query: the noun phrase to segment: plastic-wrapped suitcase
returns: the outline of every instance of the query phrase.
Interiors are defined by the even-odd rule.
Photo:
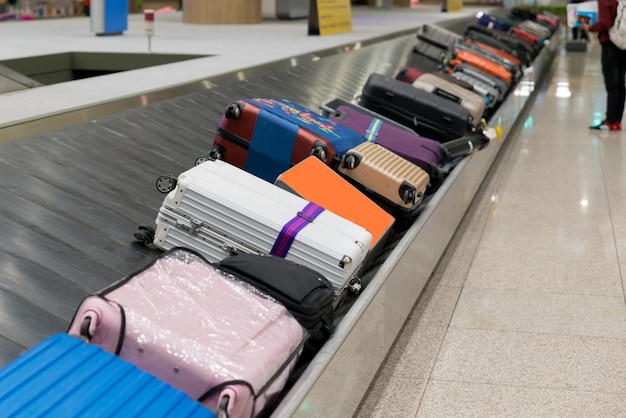
[[[467,64],[461,64],[453,67],[451,70],[451,75],[456,77],[460,74],[468,75],[475,79],[479,80],[497,91],[497,102],[501,102],[504,98],[510,88],[510,85],[499,78],[486,73],[477,68]]]
[[[445,142],[463,136],[467,133],[476,130],[476,124],[481,121],[474,121],[468,111],[459,104],[415,88],[409,84],[389,78],[377,73],[371,73],[363,87],[360,102],[363,106],[412,129],[419,134],[440,142]]]
[[[295,194],[363,227],[371,233],[373,237],[368,258],[370,260],[378,255],[390,235],[394,222],[394,218],[382,209],[377,204],[334,171],[313,157],[309,157],[279,176],[276,181],[276,185]]]
[[[414,81],[412,85],[416,88],[450,100],[463,106],[470,114],[474,121],[480,121],[484,114],[486,106],[485,100],[479,95],[473,91],[461,87],[456,84],[437,76],[433,74],[424,74],[423,76]]]
[[[365,192],[390,213],[400,219],[412,218],[424,196],[430,180],[428,175],[424,170],[377,144],[370,142],[366,142],[345,153],[337,169],[342,174]]]
[[[337,98],[319,105],[323,113],[329,118],[347,126],[364,136],[368,141],[377,143],[409,161],[417,165],[428,173],[432,181],[442,180],[444,175],[440,165],[446,158],[445,153],[440,143],[432,139],[420,135],[411,129],[391,120],[368,109],[342,99]]]
[[[337,297],[358,281],[357,274],[368,253],[372,236],[367,230],[313,203],[299,197],[221,160],[210,160],[179,174],[175,187],[165,198],[157,216],[153,244],[158,248],[165,250],[175,247],[191,248],[201,253],[211,262],[216,262],[231,254],[238,252],[275,255],[301,264],[319,272],[333,284]]]
[[[308,332],[308,337],[301,357],[311,358],[331,335],[334,329],[334,290],[332,284],[318,272],[296,263],[279,257],[242,253],[227,257],[215,265],[222,271],[233,275],[238,279],[250,284],[264,293],[271,296],[286,307],[294,317]],[[313,160],[327,170],[332,170],[314,157],[309,157],[306,161]]]
[[[207,407],[225,410],[228,417],[256,417],[270,407],[282,390],[300,354],[306,338],[306,332],[283,305],[249,285],[221,272],[196,253],[182,249],[175,249],[160,256],[149,265],[117,282],[94,295],[89,296],[79,305],[67,333],[80,336],[91,344],[97,345],[183,391]]]
[[[508,84],[512,84],[513,78],[511,72],[499,64],[471,51],[457,49],[447,63],[447,67],[454,67],[461,64],[467,64],[487,73],[500,79]]]
[[[47,338],[15,359],[0,370],[0,408],[4,417],[92,417],[99,416],[195,418],[216,418],[214,413],[175,388],[99,347],[87,344],[75,337],[65,334],[56,334]]]
[[[330,166],[334,166],[344,152],[362,142],[363,138],[341,125],[336,124],[310,110],[284,99],[258,98],[237,101],[228,106],[219,122],[212,150],[208,156],[202,156],[197,160],[197,164],[205,161],[210,158],[222,159],[259,177],[273,183],[277,176],[294,164],[311,155],[315,155]]]

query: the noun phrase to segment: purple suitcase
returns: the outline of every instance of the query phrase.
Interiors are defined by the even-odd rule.
[[[364,136],[368,141],[376,143],[420,167],[429,174],[432,180],[441,180],[445,174],[439,165],[448,159],[445,150],[440,143],[431,139],[421,136],[414,131],[359,105],[337,98],[319,105],[324,116],[353,130]]]
[[[176,248],[158,257],[151,265],[115,283],[97,294],[87,297],[79,307],[67,333],[79,336],[181,390],[207,407],[226,410],[228,417],[255,417],[273,402],[281,392],[301,352],[306,333],[284,306],[249,285],[222,273],[194,252]]]

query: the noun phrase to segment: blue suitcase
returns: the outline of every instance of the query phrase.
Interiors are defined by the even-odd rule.
[[[110,416],[127,417],[171,417],[216,418],[215,414],[180,391],[112,354],[108,353],[96,346],[87,344],[75,337],[65,334],[57,334],[48,338],[23,354],[0,370],[0,408],[2,416],[29,417],[106,417]]]

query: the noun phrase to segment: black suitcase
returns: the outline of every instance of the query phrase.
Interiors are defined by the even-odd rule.
[[[426,41],[418,39],[413,48],[414,55],[412,54],[407,63],[412,67],[424,73],[435,72],[441,69],[447,57],[448,50],[437,45],[432,44]]]
[[[464,32],[464,36],[469,37],[471,32],[481,33],[481,34],[492,37],[504,43],[513,49],[518,51],[519,55],[525,54],[529,55],[531,60],[535,58],[539,52],[539,48],[515,35],[499,30],[486,28],[475,24],[472,24],[467,26]]]
[[[490,35],[475,30],[471,30],[468,26],[464,33],[464,37],[471,40],[482,43],[505,52],[519,59],[523,66],[528,67],[532,61],[533,57],[531,53],[528,49],[523,47],[519,48],[514,47]]]
[[[389,78],[377,73],[372,73],[363,88],[360,98],[360,104],[369,109],[412,129],[421,135],[442,142],[446,142],[463,136],[470,132],[474,132],[479,121],[473,121],[468,111],[459,104],[445,98],[417,89],[411,85],[395,79]]]

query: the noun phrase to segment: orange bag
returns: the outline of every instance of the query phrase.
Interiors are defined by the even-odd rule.
[[[521,68],[521,61],[516,57],[506,52],[499,49],[483,43],[478,41],[471,42],[475,45],[480,47],[486,50],[494,53],[514,63],[516,66]]]
[[[364,228],[372,234],[373,238],[370,248],[378,247],[371,252],[375,253],[384,245],[394,223],[394,218],[369,198],[316,157],[308,157],[281,174],[275,181],[275,185],[292,192]]]
[[[512,79],[511,73],[502,66],[496,63],[469,51],[457,50],[455,54],[448,64],[454,67],[463,63],[473,66],[489,74],[499,78],[508,83],[511,83]]]

